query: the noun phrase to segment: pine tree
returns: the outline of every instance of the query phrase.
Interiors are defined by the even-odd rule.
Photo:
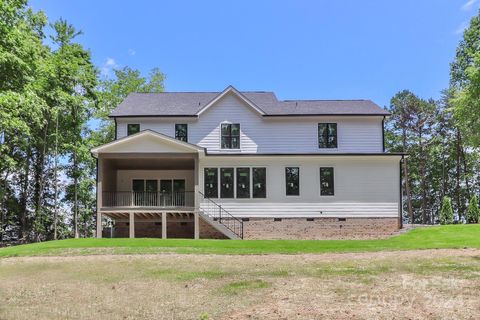
[[[467,215],[466,217],[467,223],[479,223],[480,221],[480,207],[479,209],[477,198],[475,194],[471,197],[467,211]]]
[[[440,224],[444,225],[449,224],[453,224],[454,221],[452,204],[451,201],[450,197],[446,196],[443,199],[442,205],[440,213]]]

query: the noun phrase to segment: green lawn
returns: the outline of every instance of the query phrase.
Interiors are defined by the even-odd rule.
[[[225,254],[288,254],[338,252],[355,252],[395,250],[431,249],[442,248],[480,248],[480,225],[456,225],[422,228],[416,229],[395,237],[383,240],[247,240],[206,240],[172,239],[165,240],[157,239],[72,239],[30,244],[0,249],[0,257],[23,256],[56,255],[115,254],[146,254],[167,252],[180,253]]]

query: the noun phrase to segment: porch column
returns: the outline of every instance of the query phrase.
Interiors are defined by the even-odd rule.
[[[194,239],[199,239],[199,213],[200,212],[196,211],[194,213]]]
[[[129,212],[129,237],[131,238],[135,238],[135,219],[134,212]]]
[[[97,220],[96,233],[96,237],[98,238],[102,238],[102,213],[99,211],[97,211]]]
[[[162,212],[162,239],[167,239],[167,214],[166,212]]]

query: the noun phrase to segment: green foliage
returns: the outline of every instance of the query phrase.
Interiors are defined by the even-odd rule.
[[[480,126],[480,11],[477,15],[471,19],[469,27],[464,31],[463,38],[458,47],[455,58],[451,65],[451,87],[455,94],[453,101],[455,117],[466,139],[473,147],[480,147],[480,132],[478,129]]]
[[[469,201],[469,205],[467,211],[467,215],[466,217],[467,223],[480,223],[480,208],[479,208],[477,199],[476,195],[473,195]]]
[[[114,139],[114,127],[112,122],[108,117],[114,108],[118,105],[132,92],[151,93],[164,92],[164,85],[165,75],[157,68],[152,69],[148,77],[143,77],[139,71],[127,67],[120,69],[113,69],[115,77],[112,79],[105,79],[100,81],[98,93],[99,101],[99,107],[95,116],[102,120],[100,128],[101,135],[104,139],[103,144]]]
[[[454,220],[453,208],[452,207],[451,200],[449,197],[445,196],[442,202],[442,206],[440,212],[440,224],[444,225],[449,224],[453,224]]]

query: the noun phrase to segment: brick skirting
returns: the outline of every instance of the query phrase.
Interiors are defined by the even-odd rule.
[[[272,218],[250,218],[249,221],[244,221],[244,239],[368,239],[385,238],[395,233],[399,229],[398,218],[344,218],[345,222],[338,218],[314,218],[313,221],[308,221],[307,218],[283,218],[276,221]]]
[[[308,221],[307,218],[281,218],[274,222],[274,218],[250,218],[249,221],[244,221],[244,239],[369,239],[386,238],[398,231],[399,227],[397,218],[344,218],[345,222],[338,218],[314,218],[313,221]],[[167,238],[193,238],[194,234],[194,225],[193,220],[184,222],[167,221]],[[147,237],[152,238],[162,238],[162,230],[161,223],[157,222],[145,222],[137,220],[135,224],[135,238]],[[226,239],[227,237],[222,234],[208,223],[200,218],[200,239]],[[113,236],[117,238],[129,238],[129,227],[127,222],[118,222],[114,229]],[[104,230],[104,237],[109,237],[111,232]]]

